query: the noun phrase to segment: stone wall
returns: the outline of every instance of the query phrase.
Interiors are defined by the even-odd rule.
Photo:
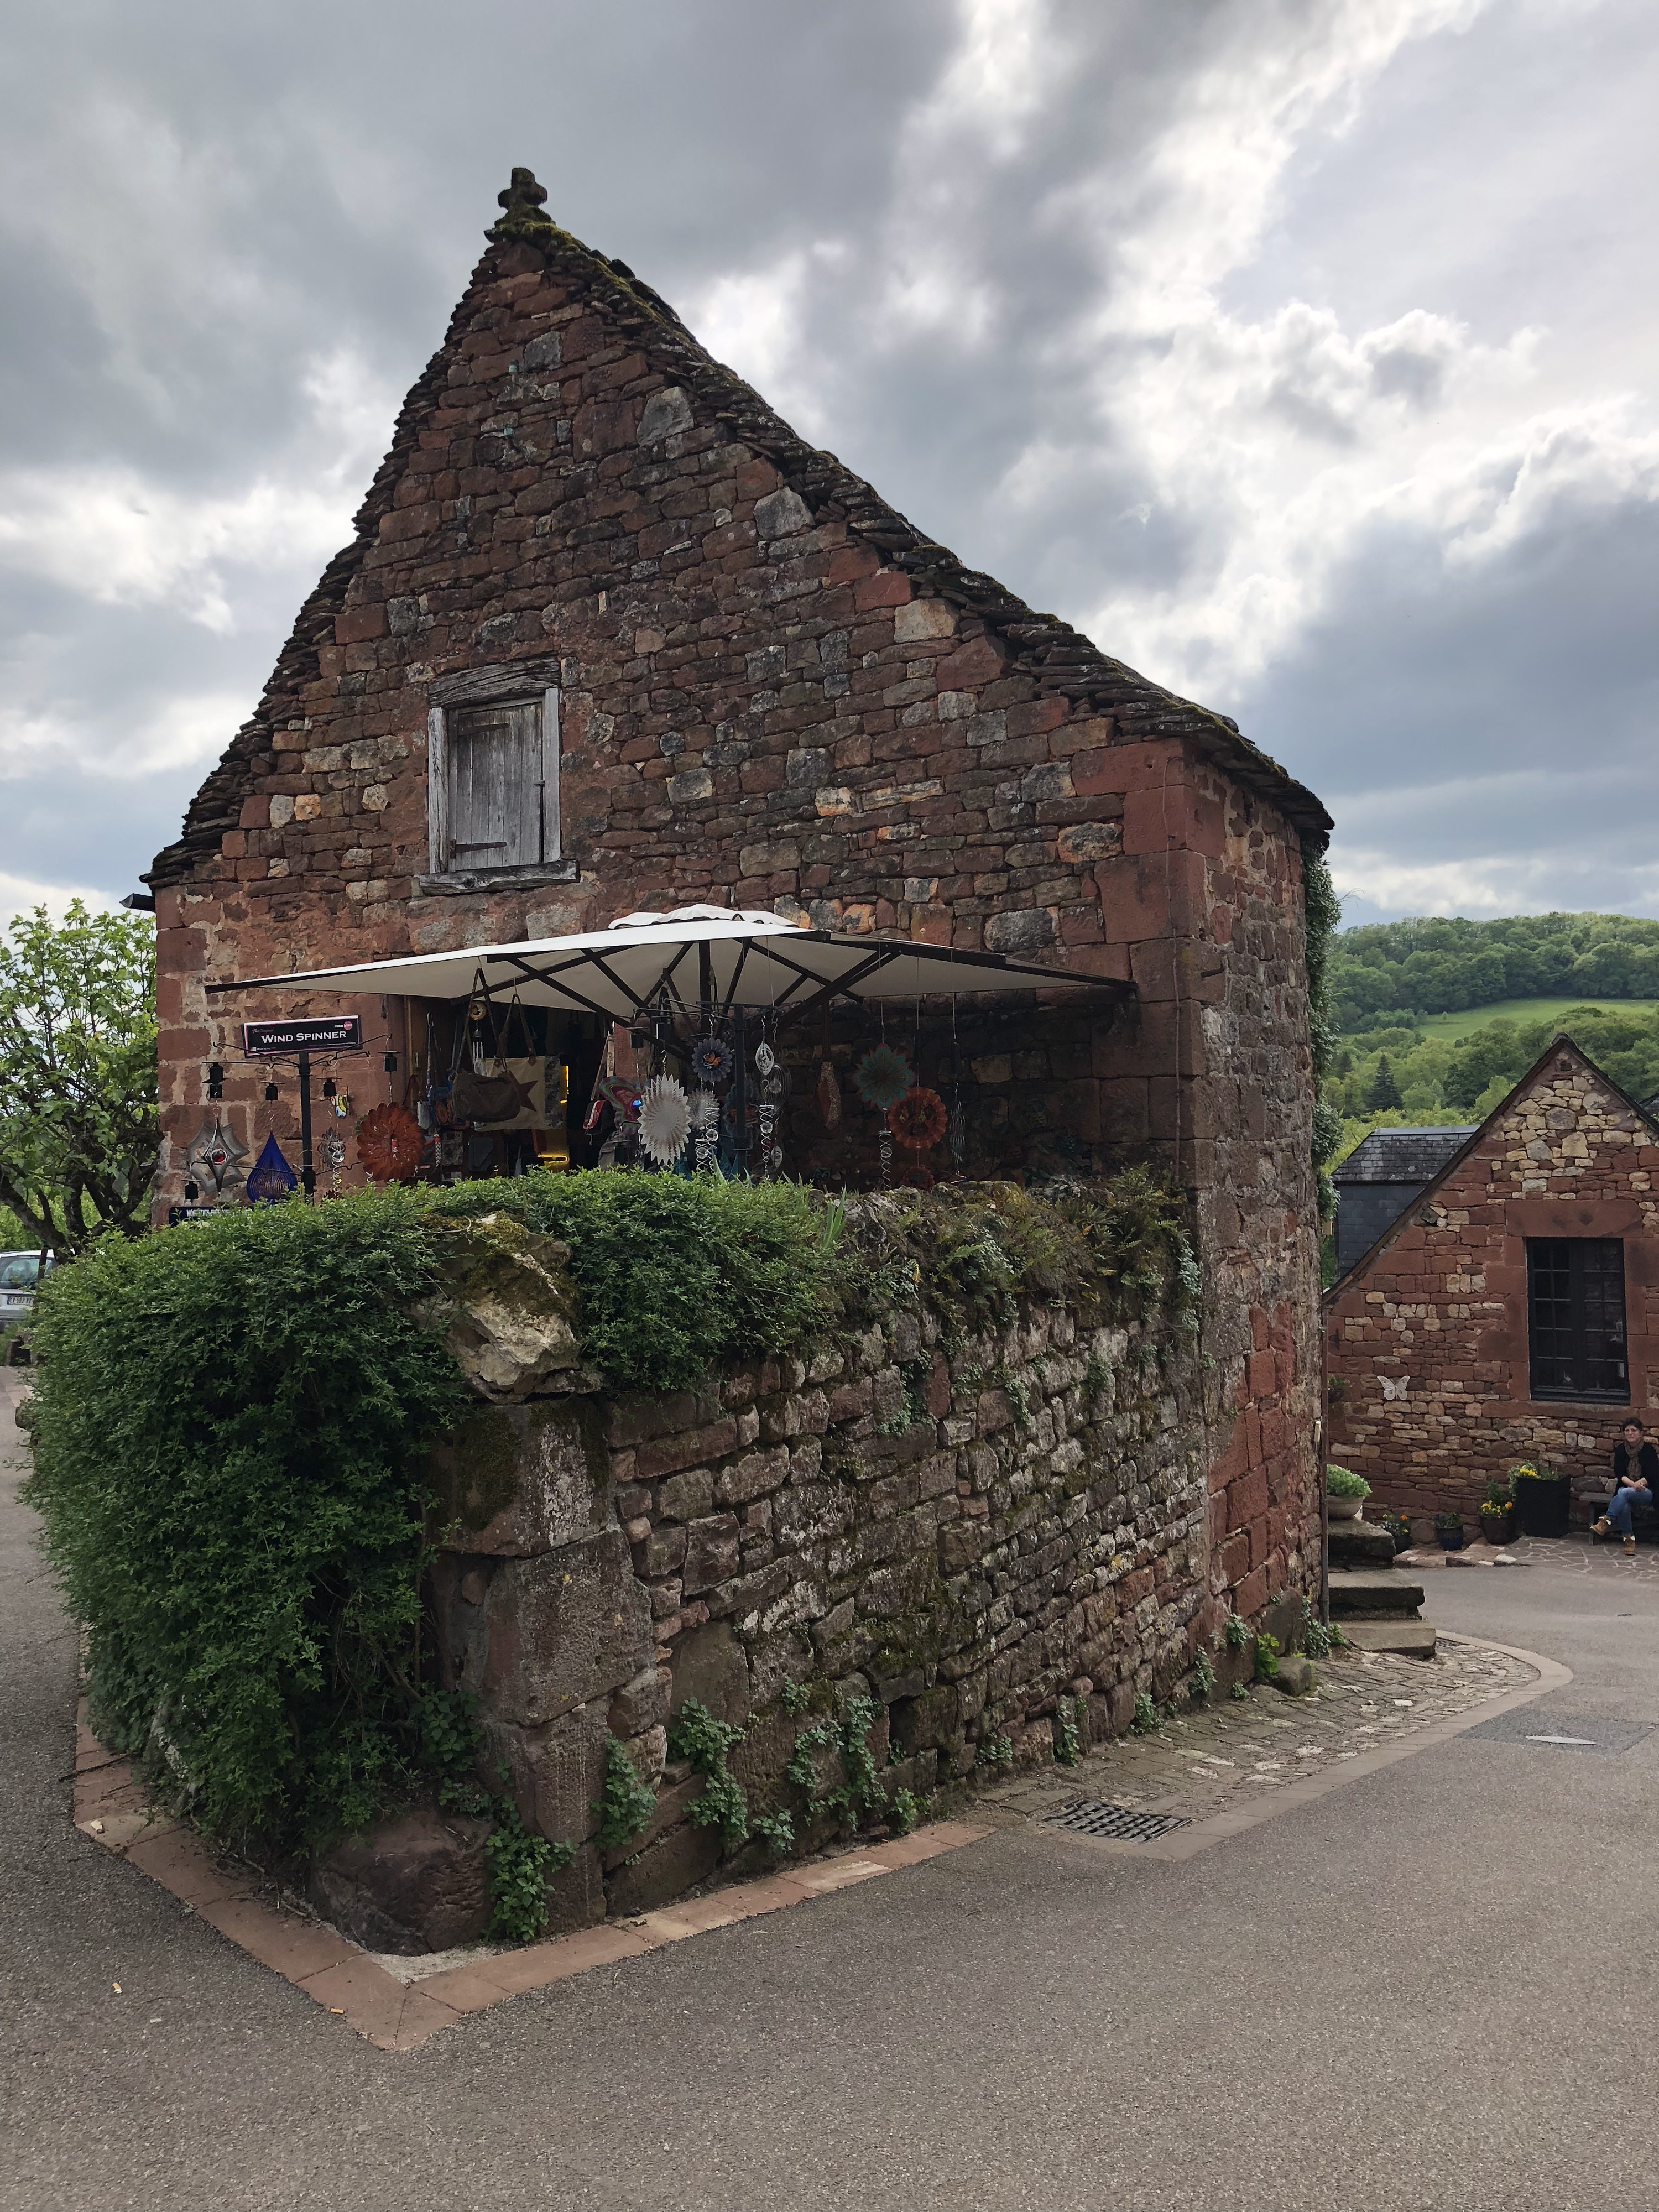
[[[1659,1130],[1565,1040],[1552,1050],[1480,1132],[1463,1157],[1407,1212],[1368,1265],[1336,1287],[1326,1303],[1327,1355],[1331,1382],[1330,1456],[1367,1476],[1381,1502],[1417,1516],[1451,1510],[1473,1517],[1489,1480],[1522,1461],[1546,1461],[1578,1479],[1603,1474],[1628,1411],[1652,1423],[1659,1401]],[[1627,1403],[1532,1399],[1528,1322],[1527,1237],[1620,1237],[1624,1244],[1630,1396]]]
[[[448,1533],[433,1577],[433,1617],[445,1680],[479,1696],[492,1757],[505,1762],[526,1824],[580,1847],[556,1886],[557,1924],[569,1927],[672,1897],[707,1877],[722,1858],[718,1832],[687,1819],[702,1779],[670,1761],[665,1723],[688,1697],[748,1731],[732,1763],[756,1813],[789,1809],[801,1844],[822,1844],[839,1825],[783,1776],[800,1734],[859,1694],[879,1707],[869,1738],[884,1796],[905,1787],[920,1797],[968,1771],[1001,1737],[1019,1760],[1048,1756],[1057,1699],[1073,1696],[1088,1735],[1124,1730],[1139,1692],[1167,1697],[1228,1611],[1212,1591],[1199,1335],[1170,1321],[1085,1328],[1066,1306],[1024,1301],[1008,1328],[947,1345],[931,1311],[903,1312],[844,1346],[750,1366],[676,1398],[607,1398],[555,1322],[556,1351],[534,1350],[534,1328],[507,1346],[508,1297],[471,1328],[465,1358],[491,1396],[441,1467]],[[594,1839],[608,1734],[618,1737],[660,1795],[650,1829],[604,1863]],[[1317,1577],[1316,1521],[1292,1545],[1291,1615]],[[840,1776],[834,1751],[818,1754],[824,1790]],[[764,1857],[754,1843],[732,1863],[740,1872]]]

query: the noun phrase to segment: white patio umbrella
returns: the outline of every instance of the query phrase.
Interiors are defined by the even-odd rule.
[[[446,1001],[516,995],[523,1005],[627,1020],[696,1006],[769,1010],[780,1019],[792,1019],[835,997],[861,1000],[1091,989],[1118,1000],[1134,995],[1131,983],[1050,968],[991,953],[802,927],[771,913],[695,906],[665,914],[632,914],[598,932],[399,957],[335,968],[219,981],[206,987],[215,994],[270,988],[319,995],[390,994]]]

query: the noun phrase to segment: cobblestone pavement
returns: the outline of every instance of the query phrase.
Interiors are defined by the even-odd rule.
[[[993,1822],[1040,1821],[1074,1798],[1082,1797],[1196,1821],[1404,1738],[1537,1680],[1537,1669],[1488,1646],[1443,1638],[1439,1654],[1431,1662],[1342,1650],[1316,1664],[1316,1688],[1298,1698],[1257,1684],[1238,1702],[1224,1696],[1209,1706],[1167,1718],[1155,1734],[1109,1742],[1067,1767],[1055,1765],[986,1780],[975,1796],[975,1816]]]

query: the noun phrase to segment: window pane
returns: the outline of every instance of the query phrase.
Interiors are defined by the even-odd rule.
[[[1528,1240],[1528,1260],[1531,1347],[1531,1387],[1534,1394],[1571,1393],[1574,1385],[1569,1243],[1567,1240]]]
[[[536,703],[471,708],[457,711],[451,719],[449,744],[451,789],[450,836],[452,866],[461,869],[532,866],[542,860],[542,709]]]
[[[1530,1387],[1534,1395],[1628,1399],[1622,1243],[1616,1239],[1528,1239],[1528,1243]]]

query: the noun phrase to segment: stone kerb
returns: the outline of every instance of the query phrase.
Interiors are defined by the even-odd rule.
[[[1195,1339],[1165,1322],[1084,1329],[1066,1307],[1023,1301],[1008,1327],[947,1344],[931,1311],[905,1313],[850,1341],[748,1366],[678,1396],[612,1396],[580,1369],[537,1379],[522,1401],[482,1404],[440,1469],[449,1526],[432,1576],[432,1604],[446,1680],[477,1695],[491,1758],[504,1765],[526,1824],[577,1850],[554,1887],[556,1929],[665,1901],[708,1877],[722,1857],[718,1829],[688,1820],[703,1778],[670,1758],[667,1722],[688,1698],[747,1732],[732,1762],[754,1815],[787,1808],[800,1846],[829,1838],[841,1820],[785,1778],[799,1735],[868,1698],[880,1799],[927,1795],[983,1763],[1048,1757],[1057,1700],[1071,1697],[1085,1734],[1098,1738],[1127,1727],[1138,1693],[1168,1695],[1210,1623],[1208,1518]],[[596,1837],[608,1736],[620,1740],[659,1802],[647,1829],[602,1863]],[[817,1750],[819,1799],[842,1780],[841,1753]],[[765,1855],[751,1843],[727,1869],[757,1870]]]

